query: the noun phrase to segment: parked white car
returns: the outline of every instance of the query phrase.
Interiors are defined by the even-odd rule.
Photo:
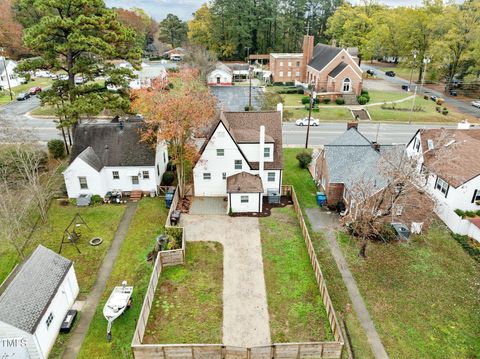
[[[475,108],[480,108],[480,100],[475,100],[477,101],[473,101],[471,102],[472,106],[477,107]]]
[[[302,119],[296,120],[296,125],[299,126],[308,126],[308,122],[309,122],[308,118],[304,118]],[[310,126],[319,126],[319,122],[317,119],[311,118],[310,121]]]

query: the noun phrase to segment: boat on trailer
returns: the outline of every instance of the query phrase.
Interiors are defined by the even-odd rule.
[[[113,290],[108,299],[103,309],[103,316],[107,319],[108,323],[107,328],[107,340],[110,341],[112,337],[111,332],[112,325],[113,321],[123,314],[125,310],[129,308],[131,304],[131,298],[133,291],[133,286],[127,286],[127,282],[123,281],[121,286],[116,286]]]

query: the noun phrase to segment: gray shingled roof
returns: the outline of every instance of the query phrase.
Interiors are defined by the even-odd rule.
[[[73,262],[48,249],[39,245],[29,258],[18,269],[3,292],[0,296],[0,320],[22,330],[33,334],[50,303],[64,279]]]
[[[329,76],[333,78],[334,78],[340,74],[348,65],[346,63],[342,62],[339,65],[333,69],[328,75]]]
[[[155,152],[151,145],[145,142],[141,142],[141,132],[142,122],[124,122],[122,130],[120,123],[106,123],[82,124],[78,126],[75,132],[74,141],[70,163],[72,163],[77,157],[86,158],[89,164],[96,169],[106,166],[154,166],[155,162]],[[92,151],[83,152],[90,147]]]
[[[333,47],[328,45],[322,44],[317,44],[314,49],[312,58],[308,64],[310,66],[317,70],[321,71],[322,69],[342,51],[342,48]]]
[[[329,144],[325,146],[325,156],[328,168],[330,181],[332,183],[343,183],[347,185],[357,182],[361,179],[365,182],[370,182],[380,189],[384,186],[385,180],[379,172],[377,167],[380,157],[380,153],[373,148],[371,142],[357,131],[355,128],[351,128]]]
[[[101,161],[93,149],[89,146],[82,152],[78,155],[78,158],[82,159],[82,160],[96,170],[99,171],[103,168],[103,165]]]

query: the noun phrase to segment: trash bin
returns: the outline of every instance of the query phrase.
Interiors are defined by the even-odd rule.
[[[170,208],[173,201],[175,191],[175,187],[170,187],[166,194],[165,198],[166,204],[166,208]]]
[[[177,225],[179,223],[181,212],[178,210],[173,210],[170,217],[170,221],[172,225]]]
[[[322,192],[317,192],[316,195],[317,202],[318,206],[322,206],[326,204],[326,195]]]

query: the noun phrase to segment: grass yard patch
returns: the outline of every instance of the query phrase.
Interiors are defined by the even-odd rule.
[[[369,104],[376,103],[381,103],[401,100],[408,97],[412,95],[413,94],[408,92],[402,91],[384,91],[372,90],[368,90],[368,92],[370,99]],[[410,103],[411,105],[411,101],[407,101],[404,103]]]
[[[156,344],[175,343],[222,343],[223,301],[222,297],[223,287],[223,248],[221,244],[214,242],[187,242],[186,249],[186,261],[184,265],[168,267],[163,269],[159,280],[145,334],[144,343]]]
[[[77,245],[81,252],[77,252],[76,248],[70,244],[64,244],[61,255],[73,261],[80,288],[79,298],[82,299],[90,290],[96,279],[96,274],[115,234],[118,225],[125,209],[124,205],[99,205],[82,208],[71,205],[63,205],[57,200],[53,200],[48,212],[48,223],[40,223],[34,231],[26,252],[28,256],[40,243],[58,253],[65,228],[78,212],[92,230],[90,231],[83,224],[76,230],[82,235]],[[21,261],[10,245],[2,245],[0,267],[0,283],[12,271],[13,265]],[[94,247],[87,242],[94,237],[99,237],[103,239],[102,245]],[[7,258],[6,262],[2,258]]]
[[[341,121],[352,120],[352,115],[349,109],[345,107],[324,107],[320,106],[319,111],[312,111],[312,117],[321,121]],[[306,109],[295,109],[287,108],[286,110],[292,112],[293,116],[293,120],[299,119],[303,118],[308,117],[309,111]]]
[[[307,216],[303,216],[309,229],[316,254],[326,281],[328,290],[338,317],[339,321],[344,321],[351,343],[353,352],[356,358],[369,359],[374,358],[365,334],[352,308],[349,296],[340,273],[330,251],[329,247],[322,234],[313,232]],[[315,196],[317,189],[308,170],[299,168],[298,161],[295,157],[297,153],[304,150],[300,148],[289,148],[283,150],[284,158],[284,176],[283,183],[294,185],[300,205],[304,211],[305,208],[313,208],[317,206]]]
[[[387,351],[392,358],[476,358],[480,353],[480,315],[479,280],[480,266],[462,250],[459,244],[452,239],[449,231],[442,226],[431,228],[427,234],[412,240],[409,244],[399,243],[384,244],[378,243],[369,243],[367,249],[367,260],[358,257],[358,242],[343,234],[339,235],[338,240],[369,309]]]
[[[132,357],[130,347],[136,325],[147,289],[153,267],[152,263],[146,261],[147,254],[153,249],[156,236],[163,232],[166,218],[168,211],[163,200],[158,198],[143,198],[139,203],[135,214],[114,265],[101,300],[97,307],[95,314],[79,354],[79,358],[128,358]],[[114,287],[120,285],[123,280],[134,286],[132,297],[133,306],[112,323],[112,341],[107,343],[106,336],[107,322],[103,315],[103,307]]]
[[[272,342],[302,342],[335,340],[330,330],[328,319],[316,281],[298,221],[293,207],[274,209],[271,216],[260,219],[260,226],[263,258]]]

